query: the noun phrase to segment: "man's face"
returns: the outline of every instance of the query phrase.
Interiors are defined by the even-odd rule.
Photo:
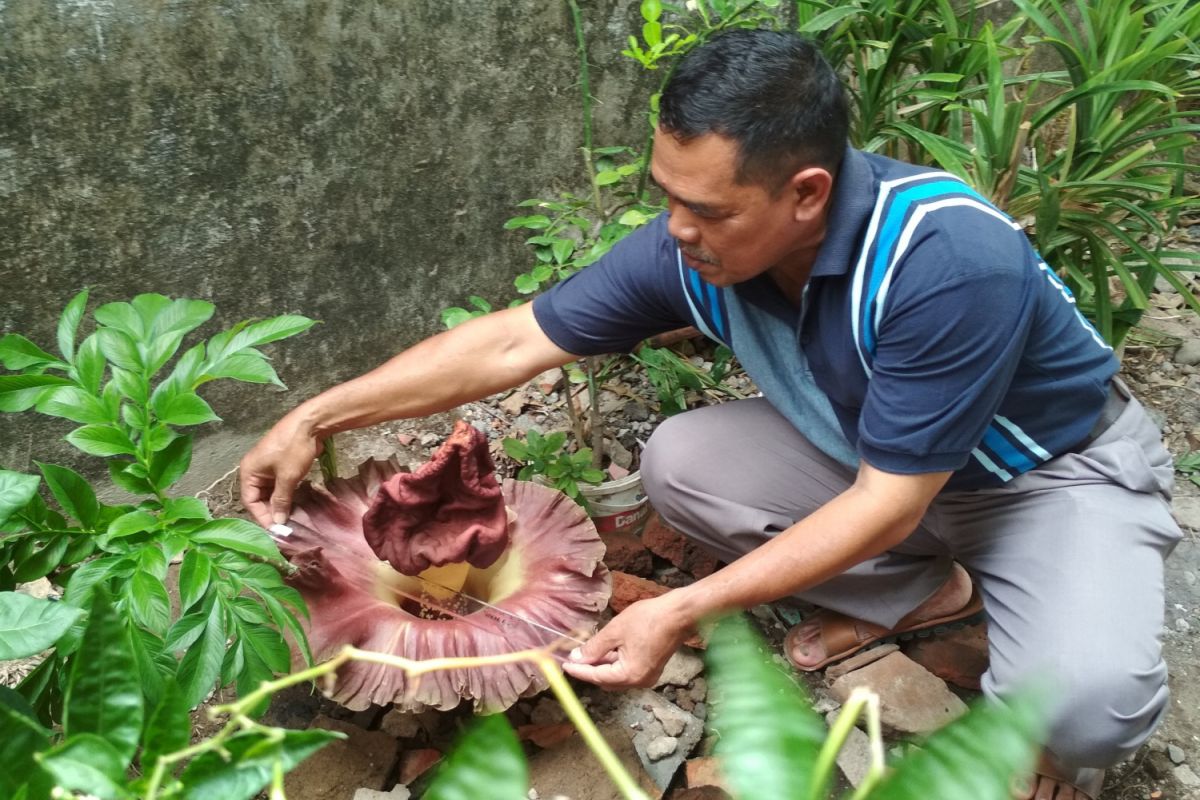
[[[797,215],[797,193],[789,184],[773,194],[760,183],[736,183],[737,146],[732,140],[716,134],[706,134],[683,143],[660,128],[656,135],[651,164],[652,176],[668,197],[669,231],[679,242],[685,264],[712,285],[722,287],[748,280],[774,267],[791,269],[811,263],[811,248],[820,241],[819,233],[803,213]]]

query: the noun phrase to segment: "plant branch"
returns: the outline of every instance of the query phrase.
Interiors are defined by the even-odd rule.
[[[578,449],[586,439],[582,418],[576,404],[569,373],[565,365],[561,369],[564,387],[563,394],[567,414],[571,424]]]
[[[279,735],[277,729],[262,725],[251,718],[248,712],[282,689],[333,675],[343,665],[351,661],[374,663],[401,669],[411,678],[437,671],[474,668],[531,661],[541,670],[566,713],[596,757],[626,800],[649,800],[617,758],[588,715],[551,654],[564,645],[560,641],[545,647],[489,656],[457,657],[416,660],[390,654],[363,650],[347,645],[335,656],[322,664],[260,684],[258,688],[232,703],[212,707],[208,713],[211,718],[227,716],[226,724],[212,737],[178,751],[160,756],[155,762],[145,795],[146,800],[157,800],[164,779],[172,766],[211,751],[224,752],[222,744],[241,731],[257,731],[269,735]],[[270,800],[283,800],[282,763],[277,761],[273,766]]]
[[[586,360],[586,370],[589,390],[592,451],[592,466],[596,468],[600,467],[603,454],[605,427],[601,418],[599,400],[599,389],[596,378],[597,366],[597,357],[589,356]]]
[[[828,782],[838,755],[844,745],[860,714],[865,710],[871,742],[871,761],[866,778],[849,800],[862,800],[882,776],[884,768],[882,742],[879,718],[879,696],[864,686],[854,690],[836,719],[816,759],[809,787],[809,800],[820,800],[822,787]]]

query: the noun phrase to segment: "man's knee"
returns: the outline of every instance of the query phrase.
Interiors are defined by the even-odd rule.
[[[1161,664],[1147,672],[1109,669],[1100,664],[1082,664],[1068,676],[1063,676],[1061,702],[1056,708],[1046,744],[1062,763],[1073,766],[1107,768],[1131,754],[1150,737],[1166,712],[1169,697],[1165,666]]]
[[[702,452],[707,442],[693,424],[689,414],[682,414],[665,419],[654,431],[643,450],[640,469],[644,489],[652,505],[661,513],[669,515],[686,483],[697,475],[696,465],[704,463],[709,456]]]

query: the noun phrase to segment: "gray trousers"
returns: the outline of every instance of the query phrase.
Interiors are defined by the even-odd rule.
[[[967,568],[982,593],[988,622],[990,666],[981,683],[988,697],[1002,696],[1029,676],[1050,677],[1057,689],[1048,747],[1065,766],[1106,768],[1131,753],[1149,737],[1167,709],[1168,691],[1159,638],[1163,622],[1163,562],[1181,535],[1169,511],[1172,467],[1159,433],[1135,399],[1109,428],[1082,452],[1064,454],[996,489],[941,493],[918,528],[895,548],[799,595],[803,600],[889,627],[931,595],[947,579],[953,560]],[[695,410],[666,420],[653,435],[642,458],[642,477],[652,504],[667,521],[729,562],[750,551],[851,486],[856,474],[816,449],[764,399],[751,399]]]

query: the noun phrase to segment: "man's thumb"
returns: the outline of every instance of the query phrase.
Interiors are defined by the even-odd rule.
[[[270,503],[272,514],[272,521],[277,524],[285,524],[289,518],[292,507],[292,491],[277,488],[272,495]]]

